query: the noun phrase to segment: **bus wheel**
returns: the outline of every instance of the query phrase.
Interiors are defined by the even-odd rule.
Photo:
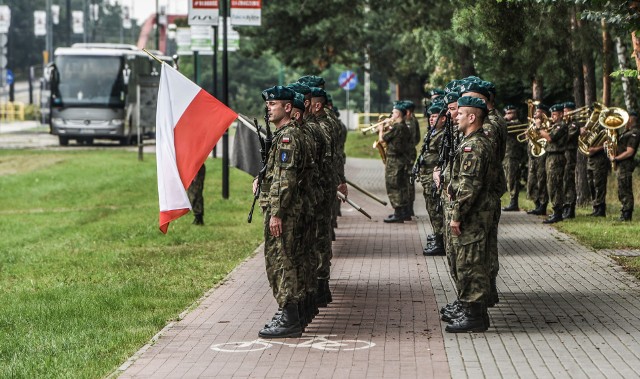
[[[59,144],[62,146],[68,146],[69,142],[69,138],[65,136],[59,136]]]

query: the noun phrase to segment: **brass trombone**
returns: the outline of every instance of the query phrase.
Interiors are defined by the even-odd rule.
[[[372,124],[368,127],[362,129],[361,131],[363,135],[365,135],[369,132],[375,131],[378,127],[383,126],[384,130],[385,129],[389,126],[388,124],[393,120],[389,117],[388,117],[377,123],[376,124]]]

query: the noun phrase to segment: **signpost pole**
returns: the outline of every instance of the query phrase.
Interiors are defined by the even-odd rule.
[[[346,92],[346,107],[347,125],[347,130],[350,130],[350,121],[349,102],[349,96],[350,90],[347,89],[345,92]]]

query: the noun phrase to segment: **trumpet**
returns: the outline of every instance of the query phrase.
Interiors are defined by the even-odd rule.
[[[582,120],[587,121],[585,120],[589,118],[591,111],[591,107],[589,106],[585,106],[578,108],[563,115],[563,120],[568,123],[568,122],[573,121]]]
[[[383,129],[386,129],[389,125],[392,120],[390,117],[388,117],[379,122],[375,124],[372,124],[368,127],[362,129],[361,131],[363,135],[365,135],[369,132],[372,132],[379,128],[377,127],[383,126]]]

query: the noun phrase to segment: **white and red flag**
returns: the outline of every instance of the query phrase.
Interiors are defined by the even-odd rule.
[[[163,62],[158,97],[156,119],[156,149],[159,201],[160,210],[159,221],[159,229],[166,234],[170,222],[188,213],[191,207],[186,190],[220,138],[237,117],[236,113],[166,63]]]

